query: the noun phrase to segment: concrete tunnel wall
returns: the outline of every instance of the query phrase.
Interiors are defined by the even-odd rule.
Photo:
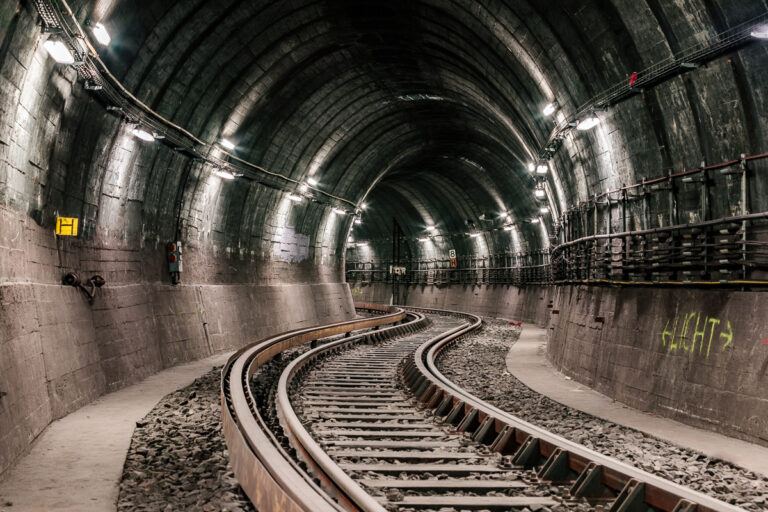
[[[15,462],[50,422],[67,414],[102,395],[138,381],[166,367],[240,347],[267,335],[300,327],[353,318],[354,310],[349,290],[340,273],[341,261],[332,245],[345,224],[329,222],[328,208],[307,205],[309,223],[301,221],[302,212],[283,207],[283,194],[256,184],[242,188],[211,175],[211,171],[161,146],[146,147],[129,134],[130,126],[106,114],[104,107],[90,100],[72,70],[55,65],[41,46],[40,29],[28,2],[2,2],[0,9],[0,209],[0,474]],[[184,270],[180,286],[170,285],[164,245],[180,236],[184,243]],[[83,280],[100,273],[107,281],[91,305],[80,290],[60,284],[66,272],[76,272]],[[57,215],[79,217],[83,234],[76,239],[55,238],[52,219]]]
[[[6,393],[0,401],[0,472],[10,466],[49,423],[89,403],[102,394],[122,388],[164,368],[227,350],[232,350],[270,334],[320,323],[351,318],[355,314],[346,283],[240,284],[199,283],[174,286],[150,280],[142,267],[161,265],[165,254],[145,254],[136,250],[89,246],[70,247],[61,253],[68,260],[63,268],[103,274],[109,283],[98,291],[92,306],[79,289],[62,286],[55,239],[50,230],[39,227],[27,217],[0,208],[0,246],[13,247],[0,253],[0,391]],[[189,257],[185,264],[194,265],[196,259]]]

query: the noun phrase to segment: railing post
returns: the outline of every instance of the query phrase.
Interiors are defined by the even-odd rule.
[[[741,171],[741,214],[746,216],[749,212],[748,203],[747,174],[746,155],[742,153],[740,163]],[[747,280],[747,268],[746,264],[747,258],[747,222],[745,219],[742,223],[742,242],[741,246],[742,258],[742,279]]]
[[[627,213],[626,209],[627,195],[626,188],[625,190],[623,183],[622,186],[623,189],[620,195],[621,206],[622,222],[622,232],[627,232]]]
[[[593,211],[593,235],[597,235],[598,233],[598,228],[599,224],[598,219],[598,205],[597,194],[594,194],[593,203],[594,206]]]
[[[705,163],[703,160],[701,164],[702,174],[701,203],[702,207],[702,221],[706,221],[710,219],[710,185],[708,177],[707,169],[705,167]]]
[[[669,225],[676,225],[677,223],[678,214],[677,210],[676,193],[674,179],[671,170],[668,174],[669,190],[668,196],[669,204]]]
[[[648,191],[645,182],[647,177],[643,177],[641,183],[642,183],[643,205],[643,229],[650,229],[650,217],[649,219],[650,211],[650,195]]]

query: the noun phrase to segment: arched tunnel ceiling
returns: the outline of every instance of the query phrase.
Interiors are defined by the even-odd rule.
[[[430,180],[441,180],[444,206],[432,213],[458,229],[463,218],[477,217],[478,209],[495,211],[505,206],[522,218],[535,210],[526,166],[552,124],[540,114],[541,105],[552,99],[552,86],[544,74],[567,71],[550,66],[554,60],[568,61],[556,46],[545,52],[545,45],[556,45],[552,28],[542,15],[550,9],[539,3],[480,4],[473,2],[166,2],[164,11],[136,1],[118,3],[104,17],[124,24],[113,23],[119,45],[104,60],[150,106],[179,124],[213,139],[223,135],[238,144],[238,156],[299,179],[314,175],[328,191],[358,203],[381,178],[400,181],[399,187],[430,187]],[[585,97],[595,85],[573,81],[565,94]],[[451,218],[453,201],[462,201],[462,219]],[[429,173],[429,178],[410,180],[409,175],[416,171]],[[414,202],[424,194],[417,190],[407,196]],[[548,6],[570,15],[557,1]],[[121,36],[130,27],[130,40]],[[154,9],[151,23],[145,17]]]
[[[71,3],[78,21],[101,19],[113,34],[113,44],[100,50],[101,58],[124,86],[155,111],[207,141],[232,140],[238,157],[301,182],[313,177],[319,189],[357,205],[369,202],[363,225],[353,231],[358,238],[376,239],[390,237],[394,218],[409,237],[418,237],[429,222],[455,237],[481,227],[515,221],[529,248],[545,247],[544,232],[552,233],[558,213],[608,189],[697,163],[700,159],[727,160],[736,153],[765,151],[764,134],[766,94],[759,77],[766,58],[765,46],[754,45],[701,73],[702,81],[677,77],[600,115],[604,123],[594,132],[571,133],[551,162],[546,202],[533,198],[534,180],[527,168],[552,132],[553,120],[562,120],[602,90],[696,42],[706,42],[719,31],[767,11],[764,1],[697,0],[691,1],[527,0],[478,2],[474,0],[371,1],[307,0],[262,1],[242,0],[81,0]],[[210,218],[211,238],[227,246],[252,247],[287,224],[310,237],[312,246],[343,248],[352,216],[336,222],[318,205],[287,213],[279,197],[244,180],[225,183],[212,196],[201,171],[179,171],[173,179],[159,179],[156,169],[182,166],[175,157],[142,148],[143,177],[131,179],[144,200],[154,197],[155,207],[144,204],[147,225],[159,224],[170,215]],[[101,140],[113,149],[98,149],[98,134],[90,134],[94,155],[79,158],[110,169],[121,140],[115,131]],[[553,210],[544,231],[527,223],[545,203]],[[721,96],[739,104],[725,115],[726,107],[711,108],[710,101]],[[509,239],[494,235],[488,239],[489,250],[505,250]],[[553,119],[542,115],[542,107],[555,99],[560,107]],[[169,195],[182,203],[179,212],[171,212]]]

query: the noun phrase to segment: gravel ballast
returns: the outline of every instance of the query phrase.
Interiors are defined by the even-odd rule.
[[[520,333],[505,322],[490,319],[479,333],[464,338],[445,351],[439,362],[440,369],[449,378],[484,400],[566,438],[665,478],[751,511],[768,510],[768,479],[721,461],[569,408],[531,390],[506,372],[505,355]],[[167,396],[137,425],[125,464],[117,507],[118,511],[165,511],[188,510],[215,511],[251,511],[255,510],[240,488],[228,464],[228,456],[221,429],[219,394],[220,368],[215,368],[189,386]],[[268,364],[254,378],[260,411],[273,427],[277,423],[270,399],[273,392],[273,379],[289,361],[309,347],[301,347]],[[490,376],[494,385],[488,386]]]
[[[137,424],[123,471],[117,507],[118,511],[178,511],[182,510],[242,512],[255,510],[241,489],[228,465],[228,455],[222,432],[219,389],[221,367],[216,367],[190,385],[163,398],[151,412]]]
[[[505,362],[507,352],[519,336],[519,330],[500,320],[486,319],[482,331],[459,340],[441,354],[438,366],[445,376],[474,395],[529,422],[597,451],[679,484],[752,511],[768,510],[768,479],[725,462],[653,437],[633,429],[598,418],[561,404],[531,390],[508,372]]]
[[[229,456],[222,432],[220,396],[221,367],[216,367],[188,386],[164,397],[136,426],[123,470],[117,506],[119,512],[160,511],[247,512],[256,510],[239,485],[229,465]],[[253,388],[259,411],[273,431],[280,427],[274,411],[273,398],[277,380],[284,367],[293,359],[310,348],[308,344],[284,352],[281,357],[275,358],[260,367],[253,377]],[[318,340],[318,344],[327,343],[342,336],[334,336]],[[286,441],[283,447],[292,452]]]

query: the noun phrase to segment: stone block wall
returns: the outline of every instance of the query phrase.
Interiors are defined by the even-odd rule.
[[[120,246],[112,248],[83,241],[57,240],[51,231],[41,227],[23,213],[0,207],[0,474],[15,462],[49,423],[85,405],[101,395],[136,382],[164,368],[242,346],[276,332],[354,317],[354,307],[347,283],[279,284],[216,284],[214,278],[200,284],[184,282],[176,287],[150,278],[165,273],[164,253],[152,249],[130,250]],[[84,279],[98,273],[108,280],[91,304],[81,290],[59,284],[65,272],[75,271]],[[190,251],[184,264],[193,269],[199,258]]]
[[[765,293],[753,292],[636,288],[573,287],[558,288],[554,301],[561,314],[552,316],[547,357],[564,373],[612,398],[639,409],[675,419],[692,425],[768,446],[768,322]]]
[[[98,292],[92,305],[78,289],[66,286],[31,284],[0,284],[0,416],[0,473],[9,467],[50,422],[85,405],[104,393],[122,388],[164,368],[242,346],[276,332],[354,317],[353,304],[346,283],[270,286],[248,285],[182,285],[174,287],[160,284],[107,285]]]

